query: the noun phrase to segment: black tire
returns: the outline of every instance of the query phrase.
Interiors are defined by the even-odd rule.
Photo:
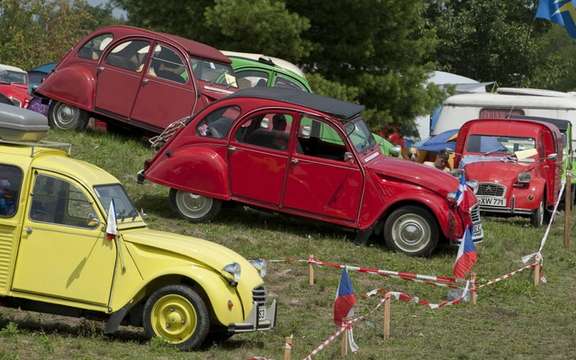
[[[438,244],[439,238],[439,227],[435,217],[429,210],[418,206],[406,205],[393,211],[386,220],[384,226],[384,239],[386,246],[397,251],[402,252],[410,256],[430,256]]]
[[[228,329],[222,326],[219,326],[215,325],[211,330],[209,336],[208,334],[207,342],[216,344],[220,344],[226,341],[234,335],[234,333],[229,331],[228,330]]]
[[[543,201],[541,201],[537,210],[534,211],[530,217],[530,221],[532,226],[536,228],[542,227],[544,224],[546,220],[546,212],[547,212]]]
[[[222,206],[222,201],[215,199],[202,196],[176,189],[171,189],[169,196],[171,207],[181,216],[192,222],[206,222],[211,220],[219,214]]]
[[[207,305],[199,294],[188,286],[182,285],[168,285],[157,290],[148,298],[144,306],[143,313],[143,324],[146,337],[151,338],[156,336],[177,347],[181,350],[187,351],[199,348],[205,341],[209,333],[211,320],[209,311]],[[195,325],[192,331],[180,328],[192,326],[192,319],[186,316],[188,303],[194,310],[196,318]],[[163,320],[158,320],[158,313],[165,314],[161,316]],[[171,303],[170,299],[175,299]],[[182,334],[183,338],[179,338]]]
[[[88,122],[88,113],[85,111],[70,105],[55,101],[50,104],[48,115],[49,123],[52,128],[63,130],[75,130],[82,131],[86,129]]]

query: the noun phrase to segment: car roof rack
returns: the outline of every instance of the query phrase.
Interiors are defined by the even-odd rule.
[[[31,147],[31,152],[30,157],[33,157],[42,150],[38,148],[45,148],[63,150],[69,155],[71,155],[72,144],[66,143],[62,143],[50,141],[41,140],[36,142],[16,141],[12,141],[0,139],[0,144],[13,145],[23,146],[27,146]]]

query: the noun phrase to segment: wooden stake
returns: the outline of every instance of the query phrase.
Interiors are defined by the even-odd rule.
[[[291,356],[293,343],[293,335],[290,335],[290,337],[286,337],[285,340],[285,344],[284,355],[283,359],[286,360],[291,360]]]
[[[540,280],[541,264],[539,258],[534,268],[533,274],[534,278],[533,280],[534,282],[534,286],[538,286],[540,284]]]
[[[477,303],[477,295],[476,278],[477,276],[475,272],[472,272],[471,275],[471,286],[472,284],[471,293],[471,301],[473,305],[476,305]]]
[[[312,263],[310,263],[308,264],[309,278],[309,285],[312,286],[315,284],[314,266]],[[314,257],[312,256],[314,255],[310,255],[310,258]]]
[[[341,350],[341,355],[343,358],[348,356],[348,331],[346,330],[342,333]],[[342,322],[346,324],[348,322],[348,318],[344,318]]]
[[[569,169],[567,172],[566,178],[565,201],[565,207],[564,240],[564,248],[569,249],[571,245],[571,228],[572,208],[573,204],[572,203],[572,174]]]
[[[384,317],[383,321],[384,333],[384,339],[389,339],[390,337],[390,317],[391,299],[390,295],[386,295],[384,305]]]

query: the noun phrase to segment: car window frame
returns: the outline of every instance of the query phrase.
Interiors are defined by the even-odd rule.
[[[86,41],[80,46],[78,47],[76,52],[75,54],[78,59],[94,62],[98,63],[99,62],[106,56],[108,51],[111,47],[116,41],[117,40],[115,34],[112,32],[103,32],[91,37],[91,38]],[[90,42],[96,38],[100,36],[104,36],[105,35],[111,35],[112,39],[102,51],[98,59],[87,58],[85,57],[80,56],[80,51]]]
[[[26,215],[27,217],[26,221],[35,224],[39,224],[51,226],[61,226],[78,230],[91,231],[99,231],[100,224],[105,224],[99,201],[95,199],[91,191],[74,178],[61,174],[49,171],[37,169],[34,169],[34,175],[32,181],[30,192],[32,198],[29,202]],[[98,224],[94,226],[79,226],[68,224],[63,224],[52,222],[36,220],[31,217],[33,202],[34,192],[38,176],[44,176],[53,178],[60,181],[65,181],[74,186],[87,198],[94,211],[94,214],[98,221]],[[67,209],[69,205],[68,202],[65,207]]]
[[[99,66],[108,66],[114,69],[119,71],[123,71],[132,74],[137,74],[140,76],[145,76],[148,70],[148,66],[151,58],[151,53],[153,49],[153,45],[156,41],[150,38],[139,36],[131,36],[117,39],[117,40],[109,45],[106,51],[100,58],[98,62]],[[129,41],[145,41],[149,43],[149,48],[145,59],[142,64],[143,66],[141,71],[136,71],[114,65],[107,62],[108,58],[114,49],[118,46]]]
[[[243,72],[250,71],[260,72],[266,75],[266,81],[267,79],[266,86],[264,87],[268,87],[272,86],[270,85],[274,79],[273,72],[268,70],[252,67],[242,67],[244,68],[234,69],[235,75],[236,73],[237,83],[240,78],[241,77],[237,76]],[[254,86],[250,88],[256,88],[256,86]]]
[[[173,46],[165,42],[154,40],[152,41],[152,46],[148,55],[148,58],[145,64],[144,71],[145,71],[144,76],[149,79],[153,80],[157,80],[164,81],[172,85],[183,86],[187,87],[194,82],[194,78],[193,73],[188,60],[188,57],[179,50]],[[157,75],[152,77],[149,72],[153,60],[153,56],[156,46],[162,46],[174,52],[178,56],[188,75],[188,79],[183,83],[161,77]]]
[[[242,107],[238,104],[233,103],[220,106],[208,112],[204,115],[198,118],[198,121],[191,123],[192,129],[194,136],[204,140],[223,142],[228,142],[234,129],[235,129],[239,121],[243,121],[242,120],[244,116]],[[211,136],[203,136],[198,133],[198,129],[203,121],[209,116],[218,111],[219,111],[225,108],[237,108],[240,114],[233,120],[231,125],[226,135],[220,138],[215,137]]]
[[[305,86],[302,82],[295,78],[289,75],[276,71],[275,74],[273,81],[270,82],[274,85],[270,85],[270,87],[278,87],[277,84],[278,79],[280,78],[284,80],[288,81],[298,86],[298,89],[302,91],[307,92],[309,93],[310,91],[307,86]],[[280,87],[283,88],[287,88],[285,87]]]
[[[14,200],[15,208],[13,214],[9,215],[0,215],[0,220],[4,220],[13,219],[19,213],[20,207],[21,193],[22,195],[25,174],[23,170],[18,166],[12,164],[0,163],[0,167],[6,167],[13,168],[17,170],[18,170],[20,178],[19,189],[18,193]]]

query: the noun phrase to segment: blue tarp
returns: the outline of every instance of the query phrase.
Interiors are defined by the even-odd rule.
[[[453,130],[448,130],[421,142],[415,145],[416,148],[421,151],[439,152],[448,149],[455,150],[456,140],[448,140],[458,133],[458,129],[451,129]]]

